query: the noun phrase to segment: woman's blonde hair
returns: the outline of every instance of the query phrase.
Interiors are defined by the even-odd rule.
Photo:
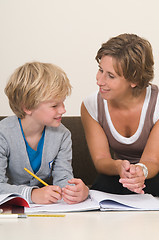
[[[151,44],[145,39],[138,36],[134,34],[129,34],[125,33],[117,36],[110,39],[105,43],[104,42],[99,50],[98,50],[96,58],[97,62],[99,63],[102,57],[107,55],[112,57],[114,61],[114,68],[116,72],[119,76],[124,76],[125,79],[130,82],[136,84],[136,86],[133,90],[135,95],[139,95],[141,91],[148,86],[150,81],[152,81],[152,80],[154,76],[154,67],[153,69],[154,63],[152,49]]]
[[[10,106],[13,112],[20,118],[24,118],[25,115],[24,108],[30,110],[36,108],[38,104],[44,101],[50,100],[54,98],[57,100],[63,99],[67,96],[71,94],[71,86],[68,78],[65,72],[59,67],[53,64],[47,63],[35,62],[31,62],[23,65],[16,69],[14,73],[11,76],[5,88],[5,93],[8,97]]]

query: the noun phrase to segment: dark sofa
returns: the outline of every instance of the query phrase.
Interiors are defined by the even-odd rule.
[[[81,122],[81,118],[78,116],[67,116],[69,117],[64,117],[62,118],[62,122],[70,131],[72,135],[72,141],[73,159],[72,163],[74,175],[77,178],[81,178],[84,182],[86,185],[91,186],[97,175],[97,173],[91,159],[87,145],[84,133],[83,127]],[[1,120],[5,117],[1,115],[0,120]]]

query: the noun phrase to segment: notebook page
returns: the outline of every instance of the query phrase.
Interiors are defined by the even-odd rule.
[[[128,208],[126,207],[132,208],[148,210],[159,210],[159,199],[158,197],[154,197],[150,194],[136,194],[124,195],[112,194],[98,191],[94,190],[90,190],[91,197],[97,200],[98,202],[102,207],[103,208],[108,208],[106,207],[113,208],[122,208]]]
[[[62,200],[57,203],[49,204],[44,205],[30,204],[30,208],[25,208],[25,213],[45,212],[69,212],[86,211],[99,209],[99,205],[98,202],[89,198],[88,199],[80,203],[76,204],[68,204],[66,203]]]

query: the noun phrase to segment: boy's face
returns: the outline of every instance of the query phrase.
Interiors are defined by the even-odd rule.
[[[59,126],[61,122],[62,116],[66,111],[65,109],[64,102],[65,99],[60,100],[56,101],[55,99],[47,101],[46,101],[39,104],[35,109],[29,111],[31,112],[30,117],[34,119],[32,120],[36,123],[41,125],[42,126],[48,126],[57,127]]]

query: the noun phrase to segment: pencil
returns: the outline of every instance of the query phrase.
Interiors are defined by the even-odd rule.
[[[0,214],[0,219],[6,219],[4,218],[9,219],[21,218],[25,218],[28,216],[25,214],[2,214],[4,213]]]
[[[5,214],[0,214],[0,219],[13,219],[20,218],[35,217],[65,217],[65,215],[59,214],[9,214],[5,213],[7,214],[3,213]]]
[[[43,184],[43,185],[48,186],[48,184],[34,174],[26,168],[23,169],[26,171],[35,178]]]
[[[35,178],[43,184],[43,185],[48,186],[48,184],[34,174],[29,170],[26,168],[23,169],[26,171]],[[55,191],[55,192],[61,194],[57,191]]]
[[[65,217],[65,215],[59,214],[27,214],[28,217]]]

